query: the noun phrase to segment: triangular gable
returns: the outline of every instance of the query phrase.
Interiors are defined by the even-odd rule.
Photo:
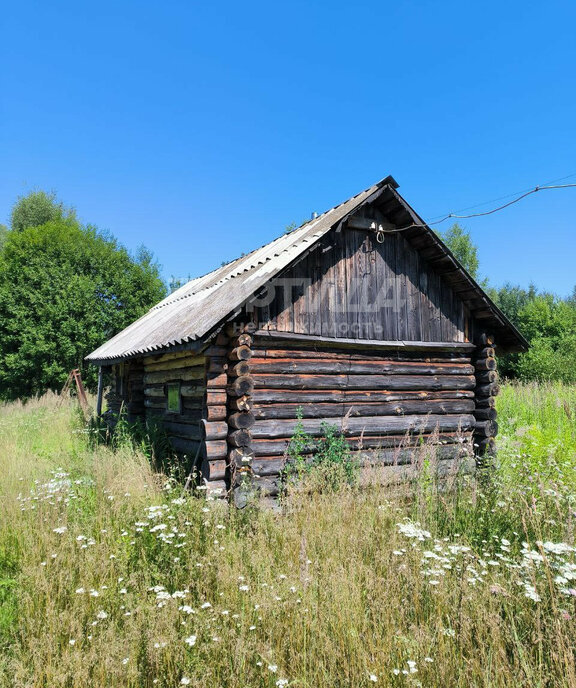
[[[179,345],[193,345],[203,341],[212,331],[239,311],[246,302],[272,279],[284,271],[332,229],[337,229],[365,204],[376,202],[396,226],[418,225],[402,233],[409,241],[420,245],[419,250],[431,252],[431,261],[436,261],[462,295],[463,300],[472,304],[472,310],[479,311],[479,317],[484,317],[486,326],[497,331],[501,343],[509,348],[524,348],[526,343],[518,332],[456,260],[436,235],[424,223],[396,191],[397,185],[391,176],[383,180],[290,233],[285,234],[253,252],[186,284],[155,306],[147,313],[89,355],[86,360],[104,363],[162,350]]]

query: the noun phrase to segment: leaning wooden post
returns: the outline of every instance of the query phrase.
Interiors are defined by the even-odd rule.
[[[254,476],[252,468],[253,453],[251,449],[251,442],[252,438],[250,429],[256,421],[251,411],[252,404],[251,397],[254,386],[253,379],[251,375],[249,362],[253,354],[251,349],[252,339],[248,333],[241,332],[240,334],[234,333],[229,343],[228,366],[228,423],[229,427],[228,442],[229,447],[228,458],[228,469],[230,489],[235,505],[240,508],[245,507],[254,488]]]
[[[97,397],[96,410],[96,415],[98,419],[102,413],[103,391],[103,367],[101,364],[98,369]]]
[[[476,447],[476,452],[479,457],[486,457],[493,456],[495,452],[495,437],[498,431],[497,416],[495,405],[496,397],[499,392],[498,376],[496,371],[497,365],[495,356],[494,341],[493,335],[487,334],[482,334],[475,354],[474,361],[476,382],[475,395],[475,409],[474,414],[476,421],[474,432],[474,443]]]

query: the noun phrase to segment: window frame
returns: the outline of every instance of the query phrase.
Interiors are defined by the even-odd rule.
[[[174,381],[166,384],[166,414],[179,415],[182,413],[181,381]],[[177,395],[177,409],[170,408],[170,389],[174,390],[175,388]]]

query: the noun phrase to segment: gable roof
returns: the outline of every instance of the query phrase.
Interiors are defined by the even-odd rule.
[[[388,177],[293,231],[283,235],[254,251],[184,285],[151,309],[144,315],[86,357],[90,361],[106,363],[155,352],[177,345],[184,345],[201,340],[220,324],[232,316],[248,299],[293,262],[333,228],[341,224],[364,204],[378,201],[399,227],[414,225],[403,234],[409,240],[419,237],[418,250],[427,249],[428,260],[442,272],[443,277],[451,274],[450,284],[464,301],[476,302],[480,308],[471,308],[474,317],[485,316],[486,326],[501,334],[498,341],[509,349],[524,349],[528,345],[518,331],[490,300],[477,283],[470,277],[437,236],[410,207],[396,191],[398,185],[392,177]]]

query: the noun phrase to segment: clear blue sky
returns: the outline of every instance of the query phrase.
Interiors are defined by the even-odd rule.
[[[6,222],[14,198],[34,188],[53,190],[85,220],[109,230],[131,250],[143,243],[155,253],[166,276],[198,275],[275,237],[288,224],[331,207],[390,173],[395,176],[406,199],[427,219],[576,172],[576,2],[340,2],[158,2],[115,0],[95,3],[23,0],[2,5],[0,48],[0,221]],[[494,283],[530,283],[567,295],[576,283],[576,189],[542,192],[493,217],[465,221],[480,249],[481,271]]]

